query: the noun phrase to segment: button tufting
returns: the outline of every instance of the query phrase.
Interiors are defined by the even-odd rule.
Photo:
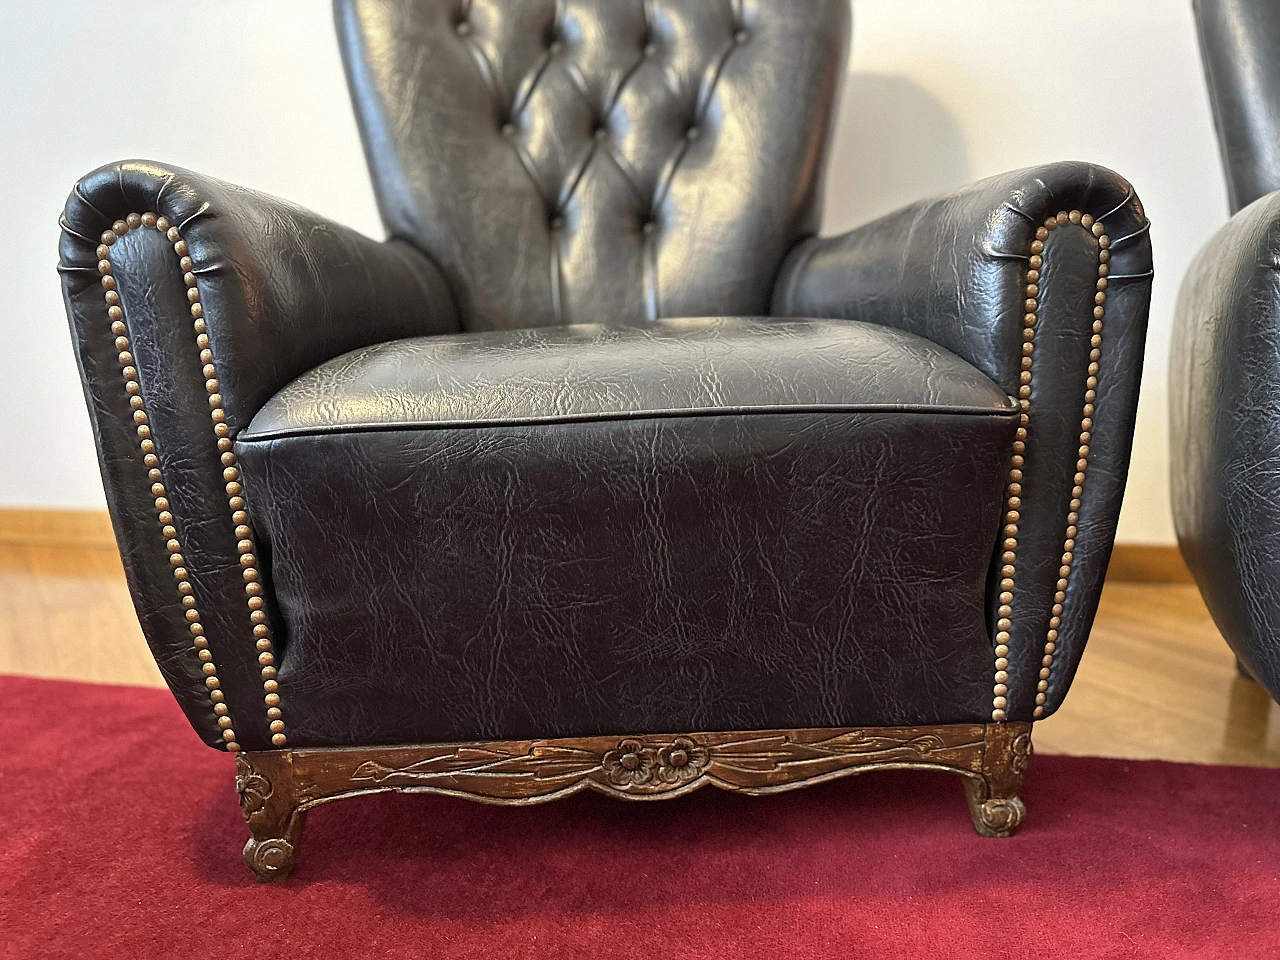
[[[549,53],[553,55],[557,55],[563,51],[563,43],[558,40],[554,40],[549,44],[548,49]]]
[[[649,220],[643,223],[641,227],[642,233],[646,235],[652,234],[656,228],[655,221]]]
[[[517,131],[515,124],[508,122],[501,126],[501,132],[504,137],[509,138],[514,137]]]
[[[738,29],[734,35],[735,44],[742,45],[748,42],[749,38],[749,32],[745,29]]]
[[[608,129],[603,125],[598,125],[593,132],[593,136],[596,141],[604,141],[608,135]]]
[[[455,27],[455,32],[460,36],[466,36],[470,34],[472,30],[471,24],[465,20],[457,23]]]
[[[686,138],[691,141],[697,140],[700,137],[701,133],[700,129],[696,126],[690,126],[686,133]]]
[[[565,223],[563,217],[556,216],[551,219],[550,224],[551,231],[559,231],[563,229]]]
[[[653,57],[657,52],[657,45],[651,42],[644,45],[643,50],[644,57]]]

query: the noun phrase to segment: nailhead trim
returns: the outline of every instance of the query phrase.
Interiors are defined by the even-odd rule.
[[[1103,224],[1078,210],[1062,211],[1046,219],[1031,244],[1025,291],[1023,339],[1019,392],[1020,416],[1011,458],[1007,490],[999,601],[997,612],[992,720],[998,722],[1006,720],[1008,703],[1008,646],[1012,624],[1024,459],[1029,420],[1035,329],[1037,322],[1040,273],[1046,241],[1051,231],[1069,224],[1081,225],[1099,239],[1099,262],[1090,353],[1079,440],[1078,456],[1052,613],[1042,655],[1033,717],[1042,718],[1072,566],[1092,428],[1098,378],[1111,245]]]
[[[140,226],[154,226],[158,220],[154,213],[135,214],[113,224],[113,228],[103,233],[96,251],[106,305],[129,404],[160,526],[166,549],[194,648],[200,661],[205,684],[226,747],[231,753],[240,751],[230,714],[221,690],[216,668],[197,606],[170,505],[155,442],[152,437],[124,314],[110,258],[111,247],[119,237]]]
[[[245,501],[206,328],[194,265],[180,232],[167,218],[151,213],[131,213],[102,234],[98,265],[121,360],[126,372],[126,385],[142,445],[168,549],[196,647],[228,750],[236,753],[239,749],[195,603],[167,500],[136,377],[123,320],[123,315],[109,260],[110,247],[130,230],[142,227],[158,229],[171,242],[183,276],[213,424],[235,536],[263,684],[264,698],[273,747],[283,747],[287,743],[279,696],[273,648]]]

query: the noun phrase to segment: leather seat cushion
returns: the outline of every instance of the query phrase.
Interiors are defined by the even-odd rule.
[[[1002,492],[1016,423],[1017,405],[979,371],[921,337],[851,320],[674,319],[643,328],[576,326],[409,339],[357,350],[304,374],[269,401],[235,443],[261,551],[269,554],[279,673],[293,746],[305,746],[986,720],[994,658],[984,611],[986,578],[1000,532]]]

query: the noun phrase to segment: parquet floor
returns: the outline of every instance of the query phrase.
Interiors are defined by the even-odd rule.
[[[1035,726],[1037,752],[1280,767],[1280,708],[1255,684],[1236,675],[1233,657],[1217,633],[1193,585],[1110,582],[1105,589],[1093,634],[1067,703],[1056,715]],[[0,542],[0,672],[121,684],[164,685],[141,636],[115,550],[103,546]]]

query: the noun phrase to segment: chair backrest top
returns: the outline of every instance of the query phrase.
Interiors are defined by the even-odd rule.
[[[1275,0],[1195,0],[1194,7],[1204,67],[1228,184],[1232,214],[1262,196],[1280,188],[1280,3]]]

